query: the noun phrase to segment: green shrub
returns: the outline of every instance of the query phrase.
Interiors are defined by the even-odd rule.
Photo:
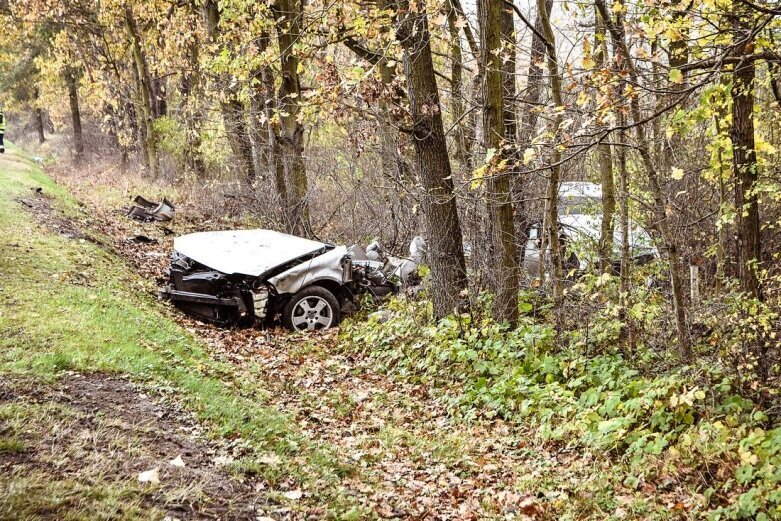
[[[428,384],[453,415],[467,420],[498,417],[519,427],[531,428],[544,441],[608,453],[628,467],[627,483],[653,479],[662,472],[682,472],[693,489],[709,498],[710,516],[715,519],[781,518],[781,492],[777,489],[781,474],[781,429],[762,430],[768,418],[751,401],[738,395],[733,380],[710,360],[697,365],[672,369],[660,374],[646,374],[635,368],[618,352],[585,356],[582,342],[570,342],[568,347],[557,350],[554,328],[527,317],[513,330],[485,318],[464,315],[448,317],[435,323],[430,318],[430,306],[424,302],[393,301],[389,305],[390,319],[382,324],[375,319],[345,324],[342,333],[342,348],[366,351],[387,372],[405,381]],[[609,320],[603,327],[613,328]]]

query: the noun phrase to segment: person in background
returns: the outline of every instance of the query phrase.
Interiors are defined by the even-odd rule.
[[[4,112],[2,108],[0,108],[0,153],[5,153],[4,141],[3,141],[6,125]]]

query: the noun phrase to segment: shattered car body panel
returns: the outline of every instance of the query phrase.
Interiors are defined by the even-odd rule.
[[[270,283],[281,293],[294,293],[306,286],[317,282],[330,281],[340,285],[351,281],[351,273],[349,269],[345,269],[347,252],[347,247],[341,246],[299,264],[269,279]]]
[[[385,295],[398,292],[398,285],[387,278],[378,267],[353,260],[355,253],[342,246],[336,246],[269,230],[239,230],[195,233],[175,239],[168,284],[159,294],[169,299],[184,311],[198,318],[224,325],[270,321],[279,317],[284,325],[293,329],[324,329],[337,324],[342,314],[359,294]]]
[[[150,202],[141,196],[137,196],[134,200],[134,204],[128,211],[127,215],[131,218],[147,222],[158,221],[165,222],[173,220],[175,213],[175,208],[171,202],[164,198],[161,203]]]

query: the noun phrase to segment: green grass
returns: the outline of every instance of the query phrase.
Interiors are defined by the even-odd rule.
[[[327,496],[347,471],[327,447],[316,447],[297,433],[289,418],[264,404],[266,393],[258,383],[245,377],[231,365],[214,360],[202,343],[174,322],[149,291],[149,284],[139,279],[121,259],[92,242],[62,237],[39,225],[16,199],[33,197],[32,188],[41,187],[55,210],[70,218],[80,216],[79,204],[34,165],[20,158],[18,148],[0,159],[0,267],[0,374],[14,374],[52,380],[64,371],[121,373],[153,389],[167,390],[197,415],[213,437],[242,437],[258,454],[272,452],[280,456],[282,462],[277,472],[297,482],[309,483]],[[66,508],[70,503],[57,500],[60,492],[94,502],[121,502],[124,491],[94,487],[84,490],[77,484],[47,484],[43,476],[31,476],[9,496],[0,488],[0,503],[24,501],[30,495],[19,492],[26,488],[51,498],[53,508]],[[343,497],[325,497],[328,502],[343,504]],[[61,487],[58,493],[49,487]]]

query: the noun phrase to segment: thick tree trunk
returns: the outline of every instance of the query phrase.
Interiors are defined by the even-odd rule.
[[[299,60],[294,49],[301,35],[303,11],[302,0],[277,0],[273,9],[276,19],[277,37],[280,50],[280,60],[282,78],[279,95],[279,105],[282,124],[282,146],[284,151],[289,202],[291,206],[292,224],[292,233],[304,235],[311,235],[311,229],[307,197],[308,187],[306,168],[304,160],[304,127],[299,120],[301,93],[299,73]]]
[[[404,50],[404,63],[413,128],[412,133],[416,157],[416,165],[423,191],[423,208],[428,227],[429,262],[431,269],[432,295],[435,316],[442,317],[464,306],[467,281],[460,223],[453,192],[454,188],[447,148],[429,38],[428,22],[424,2],[418,1],[411,11],[409,0],[399,0],[398,5],[398,24],[396,36]]]
[[[524,108],[520,116],[520,123],[517,133],[517,145],[520,152],[531,146],[531,140],[538,121],[538,107],[541,98],[544,76],[540,64],[544,58],[546,49],[544,40],[535,33],[532,37],[529,66],[527,73],[527,83],[523,97]],[[511,178],[511,185],[512,197],[515,208],[514,222],[519,254],[519,264],[522,265],[527,240],[530,221],[525,200],[527,196],[528,176],[522,169],[519,173]],[[536,17],[535,26],[536,32],[542,34],[541,18],[539,11]],[[546,0],[545,4],[548,13],[552,8],[553,0]]]
[[[236,97],[234,92],[230,91],[226,93],[227,99],[221,102],[221,110],[227,139],[232,152],[238,162],[239,169],[245,182],[251,186],[257,177],[256,173],[251,140],[250,140],[246,109],[243,103]]]
[[[481,45],[484,68],[483,93],[483,125],[484,143],[486,150],[494,150],[494,156],[490,161],[486,176],[486,204],[492,232],[493,251],[496,255],[496,262],[493,267],[494,293],[495,297],[493,316],[499,322],[506,321],[513,325],[517,324],[519,283],[517,264],[517,248],[514,230],[509,178],[508,173],[498,166],[507,158],[504,149],[505,140],[504,73],[500,52],[502,45],[502,0],[480,0],[483,4],[481,10]]]
[[[232,79],[229,74],[222,74],[219,79],[220,87],[223,92],[223,96],[220,105],[227,140],[232,152],[236,159],[242,180],[251,187],[257,177],[247,119],[246,109],[241,101],[237,98],[235,90],[231,85]],[[204,14],[207,28],[207,33],[212,43],[218,43],[220,14],[216,0],[206,0],[203,5]]]
[[[756,156],[753,118],[755,66],[754,60],[748,59],[736,64],[733,74],[732,91],[732,119],[731,136],[733,152],[733,176],[735,180],[735,195],[738,275],[741,290],[753,298],[762,299],[762,294],[758,274],[761,257],[759,205],[756,189],[759,174]],[[740,18],[735,20],[735,41],[745,39],[752,26],[748,21]],[[753,41],[748,41],[738,52],[749,59],[754,47]]]
[[[138,80],[139,94],[144,130],[144,140],[145,155],[148,159],[148,165],[152,179],[157,178],[159,171],[159,163],[157,153],[157,142],[154,124],[154,112],[152,104],[152,96],[149,71],[145,55],[141,46],[140,35],[132,11],[130,4],[125,4],[125,25],[131,45],[134,63]]]
[[[275,189],[277,194],[280,220],[285,230],[292,231],[294,221],[290,208],[286,175],[281,140],[282,129],[278,118],[273,117],[277,111],[277,103],[274,83],[274,74],[272,68],[267,65],[255,72],[255,77],[260,80],[256,84],[253,96],[254,110],[258,112],[255,116],[255,126],[256,144],[262,143],[265,147],[263,155],[265,166],[270,178],[274,181]],[[270,42],[270,34],[262,33],[259,39],[259,51],[264,53]]]
[[[183,99],[187,148],[184,159],[186,171],[199,179],[204,179],[206,172],[206,168],[201,148],[202,140],[203,108],[201,104],[201,74],[199,62],[200,41],[196,37],[187,46],[188,64],[182,74],[181,87],[181,94]]]
[[[71,68],[67,68],[64,73],[64,77],[68,90],[71,116],[73,133],[73,154],[74,162],[78,165],[82,164],[84,159],[84,144],[81,119],[81,115],[78,90],[79,76],[77,71]]]

